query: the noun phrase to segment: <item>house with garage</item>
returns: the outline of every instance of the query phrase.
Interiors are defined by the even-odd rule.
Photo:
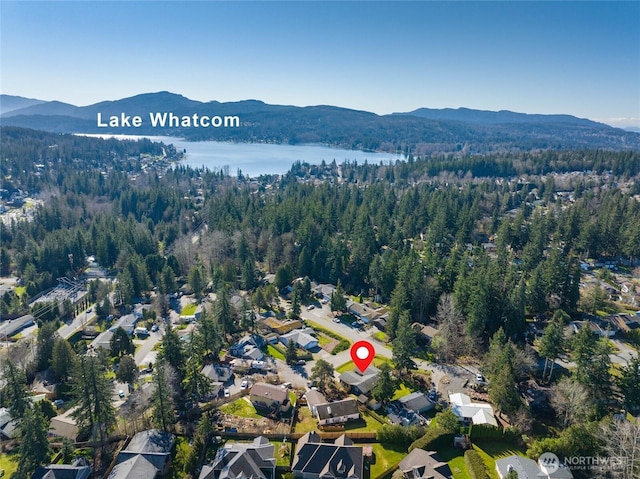
[[[343,424],[352,420],[358,420],[360,417],[358,406],[356,400],[352,398],[316,405],[316,417],[318,420],[320,426]]]
[[[269,412],[276,415],[280,413],[289,410],[291,405],[289,400],[288,389],[279,386],[266,383],[262,383],[258,382],[253,385],[250,391],[250,400],[256,409]]]
[[[319,435],[313,431],[301,437],[298,441],[295,455],[291,469],[296,479],[364,479],[364,465],[363,448],[355,445],[346,435],[342,435],[332,443],[323,443]]]
[[[435,406],[425,393],[418,391],[416,391],[398,399],[398,403],[405,409],[409,411],[413,412],[417,414],[421,414],[432,410]]]
[[[360,394],[368,395],[375,384],[380,373],[379,369],[373,366],[369,366],[363,373],[359,369],[355,369],[352,371],[347,371],[341,374],[339,377],[340,382],[350,388],[351,392],[357,395],[362,395]]]
[[[449,398],[453,412],[458,416],[460,420],[466,423],[481,424],[491,425],[497,427],[498,424],[495,418],[493,408],[490,404],[473,402],[469,396],[463,393],[455,393],[453,394],[449,394]]]
[[[289,341],[293,341],[298,347],[307,350],[307,351],[317,349],[319,345],[318,339],[311,335],[314,329],[308,328],[303,329],[299,329],[293,330],[285,334],[281,335],[279,339],[281,343],[287,346]]]
[[[316,411],[318,405],[327,403],[326,397],[318,390],[313,389],[308,391],[303,395],[303,399],[306,400],[307,405],[311,412],[314,417],[316,416]]]
[[[265,347],[265,341],[261,336],[254,334],[246,335],[239,340],[238,342],[231,346],[230,351],[231,355],[237,358],[253,360],[261,360],[265,357],[261,349]]]
[[[154,479],[167,474],[170,465],[171,455],[175,441],[175,435],[156,429],[152,429],[137,433],[118,455],[116,459],[116,464],[107,479]]]
[[[198,479],[275,479],[276,461],[274,453],[274,447],[263,435],[254,439],[252,443],[229,443],[218,450],[214,459],[211,463],[203,466]]]

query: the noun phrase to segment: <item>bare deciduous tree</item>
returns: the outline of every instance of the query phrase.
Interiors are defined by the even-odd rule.
[[[560,381],[553,386],[550,401],[552,406],[556,412],[557,417],[562,423],[563,428],[566,428],[572,424],[583,421],[587,416],[593,404],[589,393],[581,383],[567,377],[563,377]]]
[[[601,427],[605,453],[608,457],[608,462],[609,466],[605,472],[607,476],[616,479],[634,479],[640,477],[640,424],[631,422],[624,420],[613,420]]]

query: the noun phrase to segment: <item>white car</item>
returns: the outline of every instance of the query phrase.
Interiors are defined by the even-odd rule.
[[[308,309],[309,311],[314,309],[315,307],[314,305],[310,305],[307,307],[307,311]]]
[[[225,389],[224,392],[224,397],[226,398],[230,397],[230,391],[229,389]]]
[[[476,381],[479,383],[485,383],[485,379],[482,374],[478,373],[476,376]]]
[[[246,379],[242,381],[241,384],[240,388],[243,390],[247,388],[248,386],[248,382]]]

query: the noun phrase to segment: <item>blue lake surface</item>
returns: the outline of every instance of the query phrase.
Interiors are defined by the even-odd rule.
[[[381,162],[387,163],[405,159],[402,154],[376,153],[342,149],[319,145],[282,145],[258,143],[240,143],[209,141],[190,142],[180,138],[160,136],[147,136],[153,141],[161,141],[167,144],[173,144],[178,151],[186,150],[185,159],[180,163],[195,168],[203,167],[217,171],[227,166],[230,175],[236,175],[239,169],[245,175],[255,177],[264,174],[283,174],[289,171],[294,162],[299,161],[318,166],[323,160],[328,164],[335,160],[338,165],[345,161],[362,163],[366,162],[379,164]],[[143,137],[131,135],[86,135],[125,139],[134,139]]]

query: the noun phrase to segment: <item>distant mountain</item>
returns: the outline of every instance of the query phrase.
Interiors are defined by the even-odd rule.
[[[369,112],[324,105],[305,107],[267,104],[257,100],[221,103],[216,101],[198,102],[168,91],[138,95],[114,101],[107,101],[81,107],[53,101],[33,104],[9,111],[0,116],[0,124],[25,127],[55,132],[156,135],[180,136],[192,141],[211,140],[300,144],[305,143],[319,143],[364,150],[404,151],[416,154],[451,153],[487,153],[499,151],[528,151],[538,149],[560,149],[597,148],[617,150],[640,150],[640,134],[568,115],[532,115],[503,111],[497,112],[473,110],[464,108],[437,110],[422,108],[413,112],[379,116]],[[239,116],[241,125],[234,128],[151,126],[148,113],[170,112],[178,116]],[[98,127],[96,118],[99,112],[104,122],[111,115],[140,115],[144,121],[140,128]]]
[[[627,127],[623,129],[631,132],[635,132],[640,133],[640,127]]]
[[[459,121],[460,122],[489,125],[527,123],[539,124],[544,123],[549,124],[554,123],[559,124],[590,125],[609,126],[603,124],[569,115],[555,114],[533,114],[519,113],[506,110],[497,111],[477,110],[466,108],[450,109],[452,108],[439,109],[421,108],[410,112],[402,113],[394,113],[394,115],[407,115],[414,116],[436,120]]]
[[[4,94],[0,94],[0,115],[11,111],[20,109],[28,107],[37,104],[44,103],[44,101],[40,100]]]

